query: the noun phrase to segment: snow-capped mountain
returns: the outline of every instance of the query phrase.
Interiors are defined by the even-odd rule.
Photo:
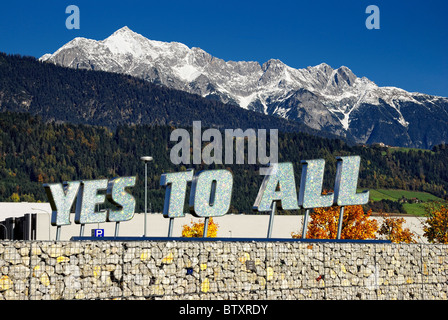
[[[418,147],[427,148],[433,145],[448,141],[448,98],[410,92],[394,87],[380,87],[365,77],[358,78],[349,68],[343,66],[335,69],[324,63],[316,66],[299,69],[289,67],[279,60],[272,59],[261,65],[253,61],[226,61],[212,56],[200,48],[190,48],[179,42],[165,42],[150,40],[131,30],[127,27],[123,27],[104,40],[99,41],[83,38],[76,38],[63,46],[54,53],[43,56],[39,59],[67,67],[97,70],[127,74],[170,87],[239,106],[243,108],[302,122],[313,128],[349,137],[360,143],[382,142],[391,145]]]

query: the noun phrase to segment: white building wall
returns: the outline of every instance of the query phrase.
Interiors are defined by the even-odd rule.
[[[214,218],[214,221],[219,225],[217,237],[252,238],[266,238],[268,229],[269,215],[245,215],[229,214],[224,216]],[[0,220],[2,221],[9,217],[20,217],[27,213],[37,213],[37,229],[36,240],[56,240],[56,227],[50,225],[51,217],[51,206],[47,203],[23,203],[0,203]],[[291,238],[291,232],[301,233],[303,216],[291,215],[293,216],[276,215],[274,219],[272,234],[272,238]],[[147,213],[147,237],[166,237],[168,234],[168,229],[169,219],[165,218],[159,213]],[[120,223],[119,228],[119,236],[124,237],[134,237],[143,236],[144,232],[144,214],[135,214],[132,220]],[[420,237],[419,242],[426,242],[423,236],[422,224],[426,218],[414,217],[410,216],[405,218],[406,222],[405,227],[409,228]],[[104,229],[106,236],[114,237],[115,227],[115,223],[99,223],[85,225],[84,230],[84,236],[91,236],[91,229]],[[74,213],[71,217],[72,224],[61,227],[60,240],[70,240],[71,237],[80,235],[80,225],[74,224]],[[180,237],[183,225],[188,224],[192,221],[204,221],[189,214],[182,218],[176,218],[174,222],[173,237]],[[373,217],[381,224],[381,217]]]

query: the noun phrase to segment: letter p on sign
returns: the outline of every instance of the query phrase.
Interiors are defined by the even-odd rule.
[[[92,237],[104,237],[104,229],[93,229],[92,232]]]

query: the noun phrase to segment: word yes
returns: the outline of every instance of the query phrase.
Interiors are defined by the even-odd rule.
[[[71,224],[70,217],[70,210],[76,198],[77,198],[75,210],[75,223],[79,224],[94,223],[99,223],[109,221],[117,222],[130,220],[134,217],[135,203],[135,198],[130,194],[126,192],[125,188],[135,186],[136,177],[123,177],[110,180],[105,179],[97,180],[70,181],[63,184],[58,183],[50,184],[43,184],[52,209],[52,215],[51,224],[55,226],[67,225]],[[105,202],[106,198],[111,203],[119,210],[111,210],[96,212],[94,207]],[[106,195],[97,193],[101,190],[106,190]]]

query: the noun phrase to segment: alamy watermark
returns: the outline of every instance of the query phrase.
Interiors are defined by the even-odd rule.
[[[259,164],[264,165],[278,163],[278,129],[269,129],[269,156],[267,153],[267,129],[247,129],[244,131],[241,129],[224,129],[224,138],[221,131],[215,128],[210,128],[202,131],[201,121],[193,121],[192,135],[185,129],[177,129],[173,130],[170,137],[170,141],[177,142],[172,148],[170,154],[170,159],[173,164],[199,164],[203,163],[208,165],[213,164],[245,164],[245,146],[247,140],[247,164],[257,164],[257,158]],[[260,174],[267,174],[266,168],[260,168]]]
[[[67,5],[65,12],[66,14],[70,14],[66,19],[66,20],[65,24],[67,29],[71,30],[72,29],[80,29],[80,11],[78,6],[74,5],[69,5],[68,7]]]
[[[374,5],[369,5],[366,9],[365,14],[370,14],[367,18],[365,22],[365,24],[366,28],[370,30],[375,29],[380,29],[380,11],[378,6]]]

